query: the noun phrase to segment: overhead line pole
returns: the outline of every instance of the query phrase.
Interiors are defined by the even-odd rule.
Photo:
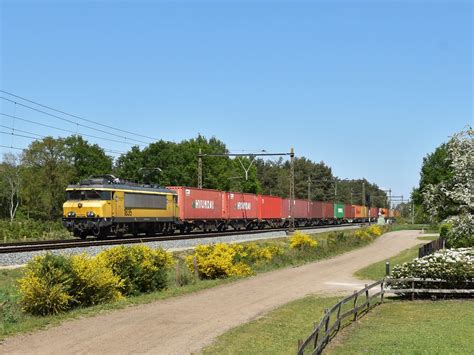
[[[293,233],[295,225],[294,222],[293,210],[293,206],[295,202],[295,194],[294,171],[294,150],[295,149],[291,148],[289,153],[286,152],[280,153],[217,153],[203,154],[201,149],[199,149],[198,158],[198,188],[202,190],[203,183],[202,160],[203,157],[252,157],[252,163],[256,156],[290,156],[290,191],[289,195],[290,203],[289,210],[290,214],[289,219],[289,226],[288,230]],[[246,177],[248,177],[247,169],[243,168],[246,172]]]

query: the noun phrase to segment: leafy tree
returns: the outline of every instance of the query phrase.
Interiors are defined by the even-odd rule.
[[[97,145],[92,145],[79,136],[72,136],[65,138],[57,138],[47,137],[41,140],[32,142],[28,148],[24,150],[21,161],[23,167],[22,172],[23,183],[21,193],[23,204],[22,208],[30,215],[38,218],[53,219],[62,214],[62,204],[64,200],[64,190],[68,184],[75,183],[90,176],[110,173],[112,169],[112,159],[105,154],[104,150]]]
[[[74,170],[74,177],[71,182],[76,183],[83,179],[96,175],[109,174],[112,170],[112,158],[106,155],[103,149],[96,144],[90,144],[80,136],[69,136],[64,141],[67,156],[66,159],[71,163]]]
[[[34,216],[51,219],[58,217],[61,213],[61,207],[64,197],[64,189],[74,177],[75,173],[68,158],[69,156],[65,142],[63,138],[55,139],[51,137],[47,137],[42,140],[32,142],[28,148],[23,152],[22,163],[24,167],[23,174],[24,183],[22,193],[25,208]]]
[[[448,245],[457,247],[462,246],[470,246],[474,245],[474,193],[473,189],[474,175],[474,130],[470,128],[453,135],[446,146],[446,155],[445,159],[449,164],[449,173],[441,175],[442,177],[440,181],[435,183],[427,184],[422,191],[423,204],[430,218],[434,222],[438,222],[443,221],[452,225],[452,227],[448,234]]]
[[[200,149],[203,154],[222,154],[228,152],[224,143],[214,137],[209,140],[200,135],[196,138],[177,143],[161,140],[152,144],[140,151],[137,146],[118,159],[116,166],[116,174],[125,179],[150,183],[166,186],[174,185],[197,186],[198,164],[198,154]],[[234,178],[238,176],[240,167],[238,161],[225,157],[203,157],[203,188],[228,190],[232,188],[241,189],[247,192],[256,191],[258,187],[254,168],[249,171],[249,180],[244,183],[237,183]]]
[[[427,219],[426,213],[427,212],[423,204],[423,194],[428,185],[436,185],[444,181],[448,181],[452,179],[453,172],[452,170],[451,163],[448,152],[448,145],[443,142],[433,153],[429,154],[424,158],[420,174],[420,180],[419,187],[413,190],[412,194],[412,198],[414,202],[425,216],[423,219]],[[443,213],[442,217],[446,217],[454,213],[455,213],[455,206],[446,206],[446,209]]]

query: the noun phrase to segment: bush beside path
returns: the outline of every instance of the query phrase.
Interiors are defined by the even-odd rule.
[[[59,326],[31,334],[18,336],[7,339],[0,347],[1,352],[25,353],[33,349],[38,353],[100,352],[117,353],[143,352],[154,353],[188,353],[198,351],[213,341],[219,335],[231,328],[256,318],[279,306],[313,293],[324,294],[337,294],[350,292],[361,287],[364,282],[353,278],[352,274],[359,269],[378,261],[383,260],[407,248],[420,244],[418,231],[400,231],[385,234],[370,245],[327,260],[262,274],[230,284],[184,296],[129,308],[112,313],[66,322]],[[55,339],[47,343],[43,339]]]

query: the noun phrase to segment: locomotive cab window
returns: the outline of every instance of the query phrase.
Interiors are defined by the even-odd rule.
[[[66,191],[66,199],[69,200],[110,200],[112,199],[112,195],[111,191],[91,190],[74,190],[70,191]]]

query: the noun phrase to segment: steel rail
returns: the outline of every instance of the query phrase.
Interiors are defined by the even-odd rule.
[[[282,231],[287,231],[287,228],[278,228],[276,229],[240,230],[236,231],[216,232],[207,233],[203,232],[198,232],[190,234],[176,235],[145,236],[129,237],[116,237],[103,239],[87,240],[58,240],[36,241],[0,244],[0,254],[9,254],[13,253],[37,251],[48,250],[55,250],[73,248],[101,246],[128,244],[132,244],[161,241],[167,241],[208,238],[213,238],[226,236],[250,234],[257,234]],[[327,225],[317,226],[299,227],[298,229],[304,230],[309,229],[322,229],[343,227],[352,226],[358,226],[362,224],[341,224],[337,225]]]

